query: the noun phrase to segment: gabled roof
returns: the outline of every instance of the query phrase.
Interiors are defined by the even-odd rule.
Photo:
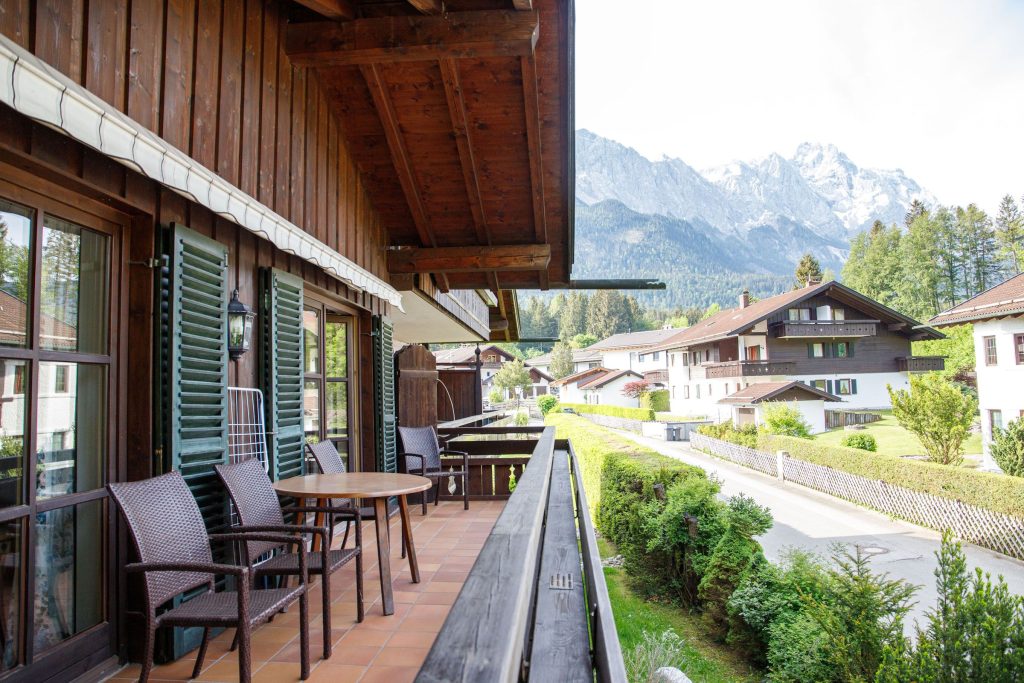
[[[467,363],[476,361],[476,346],[470,345],[448,349],[444,349],[433,351],[437,364],[456,363]],[[510,353],[494,345],[480,346],[481,356],[489,351],[494,351],[508,360],[512,360],[515,358]]]
[[[580,382],[593,375],[611,372],[609,369],[600,367],[586,369],[551,382],[551,386],[557,387]]]
[[[684,330],[681,335],[660,345],[659,349],[681,348],[699,343],[708,342],[741,334],[753,326],[776,313],[821,294],[826,294],[831,297],[862,309],[884,322],[893,323],[902,323],[908,336],[926,339],[938,339],[943,337],[941,333],[923,326],[917,321],[894,310],[836,281],[808,286],[754,302],[745,307],[737,307],[724,310]]]
[[[781,381],[779,382],[765,382],[752,384],[719,400],[718,403],[737,404],[757,404],[769,401],[791,390],[795,390],[807,394],[807,400],[822,400],[839,403],[842,399],[834,395],[798,381]]]
[[[945,326],[976,322],[1013,315],[1024,315],[1024,274],[1019,274],[933,317],[928,323],[938,326]]]
[[[598,389],[616,380],[626,376],[632,376],[642,380],[642,375],[632,370],[611,370],[585,383],[580,383],[579,388],[585,390]]]
[[[617,349],[657,346],[673,340],[684,332],[688,328],[670,328],[668,329],[650,330],[615,334],[588,347],[589,350],[602,351]]]
[[[593,360],[600,360],[601,356],[600,351],[591,351],[592,347],[588,347],[583,349],[572,349],[572,362],[575,363],[585,362]],[[551,352],[526,360],[526,365],[531,366],[536,366],[541,365],[546,366],[550,365],[552,358],[552,353]]]

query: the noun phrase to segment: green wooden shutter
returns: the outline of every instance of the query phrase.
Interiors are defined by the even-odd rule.
[[[303,282],[301,278],[279,270],[265,269],[261,274],[263,295],[261,312],[262,326],[261,361],[271,477],[276,480],[304,474],[303,371],[304,352],[302,319],[303,313]]]
[[[374,316],[372,324],[374,382],[376,466],[379,472],[397,472],[396,407],[393,350],[393,330],[391,321],[383,316]]]
[[[855,379],[851,379],[850,386],[851,384],[851,394],[856,396],[857,392],[857,380]]]
[[[168,389],[170,466],[183,476],[199,505],[208,528],[212,531],[224,527],[226,506],[222,488],[213,467],[226,461],[228,442],[228,375],[227,248],[180,225],[173,225],[170,243],[170,320],[167,373]]]

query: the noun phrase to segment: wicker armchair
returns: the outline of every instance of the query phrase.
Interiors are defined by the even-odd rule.
[[[297,599],[300,604],[300,641],[301,679],[309,677],[307,583],[308,577],[305,553],[298,554],[298,586],[252,591],[252,574],[248,566],[213,563],[210,541],[265,543],[275,546],[295,545],[302,549],[303,541],[299,536],[267,533],[229,533],[208,535],[199,507],[181,475],[175,471],[139,482],[108,484],[108,490],[121,511],[141,561],[125,566],[128,573],[143,572],[145,589],[145,647],[140,683],[146,683],[152,670],[155,633],[160,626],[183,627],[203,627],[203,635],[192,677],[200,676],[212,627],[236,627],[239,646],[239,678],[242,683],[251,681],[250,645],[252,628],[267,621]],[[157,616],[157,609],[176,596],[198,588],[207,590]],[[237,591],[214,592],[214,578],[217,574],[235,577]]]
[[[283,509],[266,473],[258,460],[252,459],[235,464],[219,465],[215,468],[233,503],[242,524],[231,529],[243,533],[257,532],[308,533],[321,536],[320,551],[281,552],[280,544],[264,542],[242,542],[244,556],[252,569],[252,577],[271,576],[292,576],[298,574],[300,564],[305,563],[309,573],[322,575],[323,658],[329,658],[332,650],[331,623],[331,588],[330,575],[354,558],[356,566],[357,622],[364,619],[360,515],[359,510],[297,506]],[[351,549],[331,549],[330,536],[326,527],[285,524],[284,512],[322,512],[331,517],[343,515],[355,524],[355,547]],[[254,564],[257,559],[270,552],[276,552],[273,556],[258,564]]]
[[[461,478],[464,503],[464,509],[468,510],[469,506],[468,483],[469,457],[466,452],[452,450],[439,446],[437,434],[433,427],[405,427],[399,426],[398,430],[402,446],[402,453],[399,459],[399,466],[402,472],[418,474],[434,480],[434,504],[437,505],[440,492],[440,483],[444,478],[452,477]],[[443,471],[441,455],[454,455],[463,457],[463,470]],[[422,511],[426,515],[426,492],[422,498]]]

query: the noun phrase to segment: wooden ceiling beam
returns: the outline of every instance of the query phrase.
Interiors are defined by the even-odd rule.
[[[302,23],[289,25],[286,36],[285,51],[294,65],[302,67],[323,67],[335,65],[360,65],[390,62],[437,60],[447,58],[471,58],[532,55],[537,42],[539,22],[537,13],[511,10],[488,10],[484,11],[458,12],[435,16],[391,16],[350,21]]]
[[[355,19],[357,15],[355,7],[350,0],[295,0],[301,5],[329,19],[348,21]]]
[[[533,11],[533,0],[513,0],[513,6],[516,10],[521,11]]]
[[[415,9],[423,14],[430,15],[438,15],[443,13],[444,9],[443,0],[407,0]]]
[[[491,241],[486,222],[473,146],[469,133],[468,117],[465,106],[457,63],[454,59],[442,59],[440,63],[440,68],[463,175],[474,223],[474,227],[480,244],[489,245]]]
[[[536,242],[548,243],[547,217],[544,184],[539,97],[535,58],[531,55],[520,58],[523,86],[524,104],[530,172],[530,181],[533,209],[534,227]],[[547,290],[550,286],[548,273],[546,269],[540,273],[541,290]]]
[[[551,255],[550,245],[503,245],[489,246],[422,248],[411,247],[390,250],[387,255],[388,269],[390,273],[469,273],[481,271],[528,271],[546,269],[550,261]]]

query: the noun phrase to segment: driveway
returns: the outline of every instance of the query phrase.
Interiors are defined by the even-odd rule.
[[[687,442],[666,442],[616,430],[622,436],[665,455],[702,468],[722,481],[722,493],[726,496],[744,493],[770,509],[774,518],[774,526],[758,539],[770,559],[777,560],[784,549],[797,546],[828,557],[833,545],[838,543],[882,550],[870,558],[874,567],[920,587],[911,615],[918,618],[935,605],[936,597],[934,571],[937,564],[935,553],[940,548],[941,536],[938,532],[888,517],[882,514],[790,482],[781,482],[777,479],[691,449]],[[963,544],[969,568],[979,567],[993,576],[1002,575],[1013,593],[1024,594],[1024,563],[1001,554],[970,544]]]

